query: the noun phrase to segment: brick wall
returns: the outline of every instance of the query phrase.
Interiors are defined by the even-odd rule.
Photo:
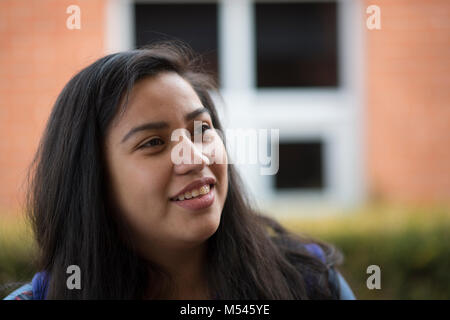
[[[370,188],[374,194],[383,198],[403,202],[425,203],[429,202],[450,201],[450,0],[393,0],[379,1],[366,1],[366,7],[373,4],[378,5],[381,10],[381,30],[366,31],[366,58],[368,145],[368,169]]]
[[[22,202],[26,169],[31,161],[52,106],[62,88],[74,73],[103,54],[104,24],[104,0],[0,0],[0,153],[0,212],[17,210]],[[66,13],[66,8],[73,3],[81,8],[81,29],[69,30],[66,26],[66,20],[71,15]]]

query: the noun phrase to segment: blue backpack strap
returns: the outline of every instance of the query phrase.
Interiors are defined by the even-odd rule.
[[[312,254],[318,258],[324,263],[326,263],[326,259],[325,254],[323,250],[318,244],[314,243],[307,243],[309,244],[305,244],[306,249]]]
[[[333,295],[335,295],[338,299],[343,300],[355,300],[356,298],[350,287],[346,281],[340,273],[332,267],[328,269],[328,273],[329,285]],[[306,249],[312,254],[319,258],[323,263],[326,263],[326,259],[325,254],[322,248],[318,245],[314,243],[310,243],[305,245]]]
[[[32,280],[32,284],[33,298],[35,300],[44,300],[46,299],[48,287],[49,279],[50,278],[47,272],[43,271],[44,272],[39,272],[35,274]]]
[[[334,268],[328,268],[328,281],[329,285],[332,295],[339,299],[340,299],[340,286],[338,274]],[[326,264],[326,256],[324,251],[318,244],[314,243],[305,244],[305,248],[313,255],[322,261],[322,263]],[[305,280],[308,286],[314,285],[311,278],[306,275]]]

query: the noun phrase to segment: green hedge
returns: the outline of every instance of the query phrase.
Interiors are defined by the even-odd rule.
[[[362,210],[349,215],[341,219],[335,218],[330,221],[317,221],[313,223],[309,221],[285,221],[284,224],[293,231],[307,234],[335,245],[344,255],[344,261],[339,269],[350,285],[358,299],[450,299],[450,209],[390,209],[390,213],[383,208],[375,209]],[[368,289],[366,283],[368,276],[367,267],[371,265],[378,265],[381,270],[381,289]]]
[[[2,298],[19,286],[22,283],[30,281],[36,271],[33,265],[33,254],[35,251],[30,230],[21,218],[2,215],[0,215],[0,298]]]
[[[393,233],[386,233],[380,232],[363,235],[359,234],[324,236],[321,238],[334,244],[343,252],[346,258],[340,269],[359,299],[450,299],[450,225],[438,225],[434,228],[425,230],[414,228]],[[374,289],[369,290],[366,285],[367,278],[371,275],[366,273],[367,267],[374,264],[379,266],[381,270],[381,290]]]

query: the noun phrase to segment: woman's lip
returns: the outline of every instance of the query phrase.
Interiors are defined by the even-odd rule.
[[[176,199],[178,196],[183,194],[188,191],[190,191],[193,189],[199,188],[205,185],[214,185],[216,182],[215,178],[211,177],[205,177],[196,180],[186,186],[181,190],[174,196],[169,199],[173,200],[171,199]]]
[[[207,194],[190,199],[178,201],[176,200],[172,200],[173,203],[185,209],[192,210],[199,210],[204,209],[209,207],[213,204],[215,197],[215,191],[214,184],[210,189],[210,190]]]

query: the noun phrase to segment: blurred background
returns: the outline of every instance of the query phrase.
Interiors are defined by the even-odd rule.
[[[51,0],[0,0],[0,297],[4,296],[15,287],[6,283],[30,281],[34,271],[32,259],[35,248],[32,235],[23,215],[26,170],[32,159],[53,104],[62,88],[75,73],[105,54],[139,47],[157,40],[179,39],[185,41],[204,57],[204,67],[217,78],[223,100],[216,98],[226,128],[279,129],[279,169],[276,175],[261,176],[258,165],[238,165],[257,206],[265,213],[278,219],[292,231],[309,235],[334,244],[345,254],[345,260],[340,269],[358,299],[450,299],[450,2],[446,0],[392,0],[276,1],[228,0],[214,1]],[[369,265],[378,265],[381,270],[381,289],[368,289],[366,282]],[[378,20],[373,16],[377,11],[366,11],[371,4],[379,8]]]

